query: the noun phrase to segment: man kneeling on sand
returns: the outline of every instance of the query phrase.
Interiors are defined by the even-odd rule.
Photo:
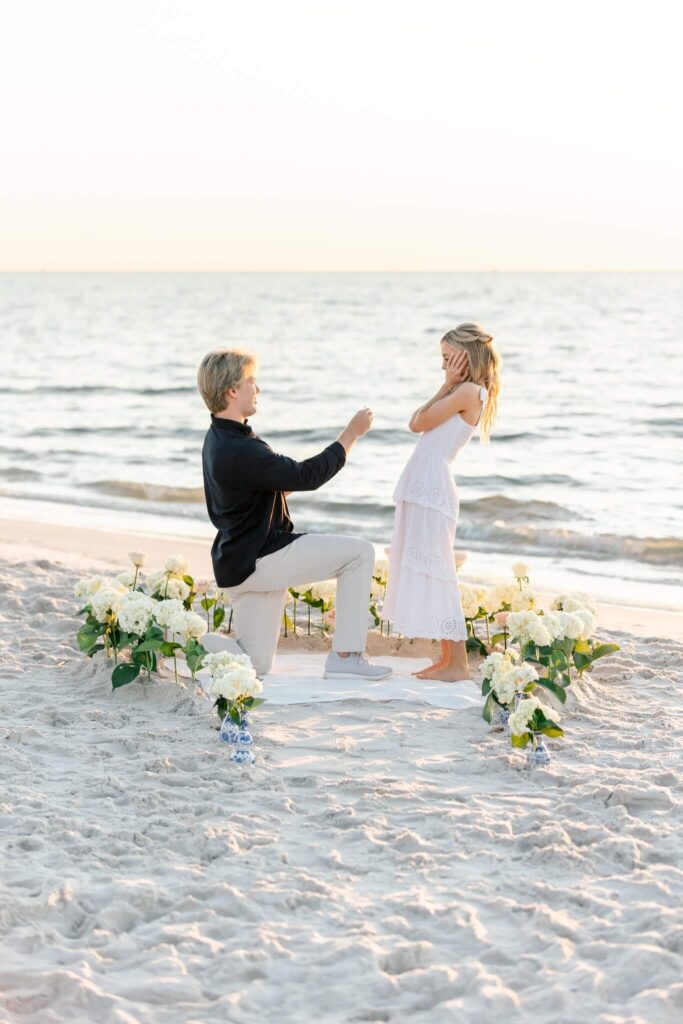
[[[240,648],[249,655],[259,677],[270,672],[289,588],[334,578],[338,579],[334,641],[325,665],[325,678],[362,678],[375,681],[391,674],[390,668],[369,662],[364,653],[369,618],[368,605],[375,554],[371,543],[345,536],[295,533],[285,498],[293,491],[317,490],[341,470],[354,443],[370,429],[373,414],[366,408],[356,413],[339,437],[319,454],[300,462],[276,453],[248,426],[247,419],[256,413],[259,390],[255,377],[256,359],[248,353],[221,348],[206,354],[198,370],[198,388],[212,416],[203,447],[203,476],[208,515],[218,532],[211,550],[216,583],[229,593],[234,612],[235,635]]]

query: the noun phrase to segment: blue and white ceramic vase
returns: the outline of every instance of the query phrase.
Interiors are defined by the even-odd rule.
[[[528,767],[545,766],[551,762],[551,755],[545,743],[543,734],[535,731],[533,743],[529,745],[527,756]]]
[[[236,763],[252,763],[256,760],[253,750],[253,738],[249,728],[249,722],[247,713],[245,711],[242,715],[238,730],[236,741],[230,756],[231,760]]]
[[[226,714],[221,724],[219,734],[219,741],[233,745],[237,742],[239,730],[238,725],[231,719],[229,714]]]

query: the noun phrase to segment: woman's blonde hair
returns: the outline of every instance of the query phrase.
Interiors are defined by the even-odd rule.
[[[240,383],[249,368],[256,365],[256,359],[250,353],[224,348],[218,348],[206,354],[199,367],[197,376],[198,388],[207,407],[212,414],[223,412],[227,406],[227,391]]]
[[[501,359],[493,344],[493,337],[479,325],[474,323],[463,323],[454,329],[447,332],[441,340],[453,347],[463,349],[467,355],[469,370],[469,380],[486,388],[488,393],[488,398],[484,407],[479,426],[480,437],[487,442],[496,417],[498,398],[500,387],[500,371]]]

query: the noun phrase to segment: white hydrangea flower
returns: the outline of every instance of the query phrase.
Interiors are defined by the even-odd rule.
[[[102,586],[91,596],[90,605],[93,614],[99,623],[104,623],[112,615],[117,615],[123,598],[128,592],[126,587],[116,581],[110,581],[108,585]]]
[[[510,606],[515,596],[519,593],[519,589],[512,583],[507,585],[498,585],[494,587],[489,591],[487,601],[492,607],[493,613],[502,609],[504,605]]]
[[[207,689],[210,695],[216,698],[223,698],[234,702],[241,697],[253,697],[262,691],[263,687],[261,682],[256,676],[253,670],[246,666],[235,663],[216,675],[213,675]]]
[[[179,577],[171,575],[166,581],[161,583],[160,592],[167,599],[175,599],[184,602],[188,597],[190,593],[190,587]]]
[[[172,574],[182,576],[188,573],[189,569],[189,564],[183,555],[177,554],[169,557],[164,564],[165,571]]]
[[[481,595],[481,591],[472,587],[464,585],[460,587],[460,592],[464,616],[467,618],[474,618],[479,614]]]
[[[207,624],[205,619],[201,616],[191,611],[181,611],[174,616],[169,624],[175,633],[179,633],[186,641],[190,639],[200,640],[207,632]]]
[[[540,706],[540,703],[535,697],[532,696],[520,701],[518,708],[511,712],[508,723],[511,734],[518,736],[523,735],[529,731],[529,725],[532,717],[536,709]]]
[[[537,594],[533,591],[531,587],[525,585],[521,589],[516,589],[515,593],[511,596],[510,603],[511,610],[514,612],[531,610],[536,607],[537,599]]]
[[[172,627],[175,619],[178,615],[183,614],[185,610],[182,601],[175,599],[166,599],[161,601],[155,602],[154,614],[154,618],[158,625],[165,629]]]
[[[497,670],[499,672],[505,662],[512,663],[512,657],[511,653],[494,652],[484,659],[480,666],[480,671],[484,679],[490,679]]]
[[[142,552],[133,551],[129,553],[129,558],[132,564],[139,569],[143,566],[146,560],[146,555]]]
[[[565,594],[557,596],[552,603],[552,608],[556,610],[572,612],[576,612],[583,609],[589,610],[595,617],[597,610],[594,602],[587,594],[576,592],[575,593]]]
[[[552,638],[541,617],[534,611],[526,611],[512,612],[508,615],[507,626],[512,638],[519,640],[521,644],[531,641],[539,646],[549,646]]]
[[[529,567],[527,563],[520,561],[519,562],[513,563],[511,567],[513,573],[516,579],[522,579],[529,576]]]
[[[137,574],[137,580],[136,578],[136,574],[134,570],[125,570],[116,577],[122,584],[128,588],[132,587],[135,582],[136,585],[142,585],[142,577],[140,573]]]
[[[91,577],[85,577],[78,580],[74,588],[74,596],[80,599],[90,597],[102,587],[111,582],[108,578],[100,575],[96,575]]]
[[[151,623],[157,602],[138,591],[127,591],[122,598],[118,612],[119,625],[127,632],[139,636],[143,636]]]
[[[246,654],[236,654],[226,651],[208,654],[203,661],[203,666],[213,674],[220,674],[222,670],[228,668],[235,663],[253,671],[253,665],[250,657]]]
[[[326,604],[336,599],[336,580],[329,580],[314,584],[311,588],[313,598],[317,600],[323,600]]]

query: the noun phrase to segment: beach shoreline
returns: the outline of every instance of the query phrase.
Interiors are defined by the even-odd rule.
[[[91,571],[120,572],[129,566],[128,552],[135,549],[146,552],[148,566],[161,565],[170,554],[182,552],[188,560],[195,578],[213,578],[210,554],[211,541],[157,532],[130,532],[119,529],[104,529],[63,524],[46,524],[40,520],[0,517],[0,559],[9,563],[46,559],[84,573]],[[665,608],[646,607],[635,604],[598,600],[598,621],[601,628],[620,631],[637,636],[658,637],[683,640],[683,612]],[[465,583],[492,584],[502,582],[503,577],[482,579],[481,574],[474,576],[463,570],[461,578]],[[532,577],[532,582],[544,604],[566,588],[536,586]],[[384,557],[382,545],[376,545],[378,558]],[[379,653],[375,643],[373,653]]]

